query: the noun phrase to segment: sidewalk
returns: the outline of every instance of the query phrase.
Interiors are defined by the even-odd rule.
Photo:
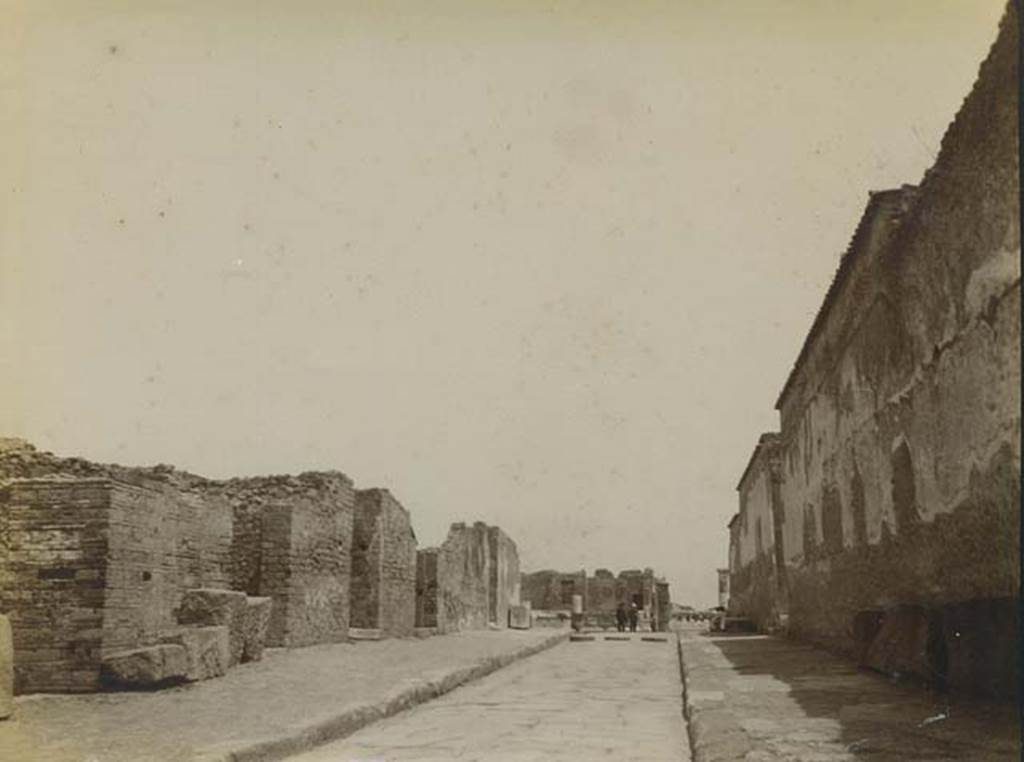
[[[0,759],[30,762],[133,762],[156,759],[161,762],[275,759],[345,735],[369,723],[426,700],[523,657],[563,641],[568,631],[537,630],[525,631],[470,631],[431,638],[358,642],[267,652],[263,661],[236,666],[225,677],[152,693],[116,693],[69,696],[29,696],[17,698],[15,719],[0,723]]]
[[[1020,758],[1020,735],[1014,706],[961,699],[948,699],[920,687],[895,683],[881,675],[859,669],[853,664],[809,646],[767,636],[713,636],[690,629],[678,633],[684,672],[686,712],[695,762],[832,762],[841,761],[904,762],[910,758],[935,762],[974,760],[1016,760]]]

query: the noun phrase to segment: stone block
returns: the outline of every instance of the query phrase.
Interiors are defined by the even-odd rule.
[[[5,719],[11,716],[14,710],[13,695],[14,659],[12,632],[9,620],[7,616],[0,614],[0,719]]]
[[[230,638],[228,628],[224,626],[200,626],[198,627],[181,627],[163,636],[161,642],[167,644],[177,644],[185,648],[188,663],[186,678],[191,681],[204,680],[224,675],[229,667],[230,657]]]
[[[188,656],[184,646],[176,644],[159,644],[117,653],[104,658],[101,665],[100,681],[105,687],[127,689],[154,689],[181,682],[187,679],[188,669]]]
[[[229,666],[233,666],[241,661],[244,648],[244,634],[247,604],[247,597],[244,592],[209,588],[200,588],[185,591],[178,613],[178,623],[184,625],[224,626],[228,628],[230,653]]]
[[[383,639],[383,634],[381,630],[376,628],[351,628],[350,626],[348,633],[349,640],[354,641],[376,641]]]
[[[246,662],[259,661],[262,657],[272,610],[272,599],[268,597],[247,597],[245,613],[243,624],[243,648],[241,661]]]
[[[515,629],[530,629],[532,625],[532,618],[531,603],[513,606],[509,608],[509,627]]]

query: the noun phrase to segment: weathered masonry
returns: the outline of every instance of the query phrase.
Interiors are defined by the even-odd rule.
[[[655,628],[664,629],[670,617],[671,607],[668,583],[656,576],[653,570],[624,570],[617,576],[607,569],[598,569],[589,578],[584,570],[566,573],[545,570],[522,575],[521,595],[524,602],[529,602],[535,611],[567,611],[571,610],[573,595],[582,595],[585,620],[589,626],[614,627],[616,610],[620,604],[628,607],[635,604],[640,611],[645,627],[652,624]]]
[[[560,611],[569,612],[572,607],[573,595],[586,595],[587,577],[585,570],[570,572],[560,572],[552,570],[543,570],[538,572],[523,573],[521,583],[521,600],[530,602],[534,611]]]
[[[477,522],[472,525],[461,523],[452,524],[447,538],[440,547],[423,549],[418,552],[416,594],[417,626],[435,628],[440,632],[508,626],[508,610],[518,603],[518,584],[519,566],[517,550],[513,541],[498,528]]]
[[[224,587],[230,574],[227,551],[231,528],[229,513],[223,505],[201,506],[201,497],[169,474],[154,473],[150,479],[123,473],[116,479],[105,476],[41,477],[9,480],[0,487],[0,608],[10,616],[16,655],[16,691],[84,691],[97,689],[101,659],[120,650],[157,641],[163,631],[177,626],[174,612],[185,590],[195,587]]]
[[[779,399],[780,431],[762,436],[738,485],[740,510],[730,525],[731,611],[855,656],[877,669],[920,677],[956,688],[1006,696],[1016,691],[1016,609],[1019,592],[1020,370],[1020,223],[1018,161],[1018,21],[1012,2],[974,87],[944,137],[938,158],[919,185],[873,194]]]
[[[408,512],[386,489],[372,489],[357,491],[353,538],[351,606],[352,610],[351,627],[380,630],[383,635],[404,636],[412,634],[415,624],[416,572],[417,557],[416,539]]]
[[[272,645],[300,645],[346,639],[348,623],[348,581],[353,493],[350,479],[337,473],[214,482],[164,466],[139,469],[94,464],[78,459],[60,459],[25,444],[0,447],[0,610],[9,616],[14,639],[16,691],[94,691],[100,686],[101,664],[118,653],[160,644],[180,635],[180,607],[191,590],[240,591],[236,604],[243,609],[262,595],[272,599],[265,639]],[[239,628],[246,614],[240,609],[236,618]]]
[[[351,554],[355,493],[351,479],[339,472],[309,472],[296,476],[276,476],[243,478],[204,483],[204,493],[212,500],[224,500],[231,506],[230,586],[253,596],[270,597],[273,603],[267,638],[268,645],[293,647],[346,640],[349,623]]]
[[[517,549],[514,542],[501,528],[491,525],[488,529],[489,577],[488,585],[489,597],[489,622],[504,628],[509,622],[510,609],[520,603],[520,569]]]

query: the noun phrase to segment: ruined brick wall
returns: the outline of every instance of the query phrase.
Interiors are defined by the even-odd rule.
[[[395,636],[410,635],[415,625],[415,599],[417,542],[409,513],[389,492],[383,491],[385,509],[382,518],[382,532],[385,539],[383,556],[381,564],[380,629],[387,634]]]
[[[398,636],[410,635],[416,622],[417,559],[416,540],[408,511],[385,489],[372,489],[357,491],[353,535],[351,602],[353,627],[380,629],[384,634]]]
[[[189,478],[174,474],[158,478],[133,478],[131,483],[120,481],[111,482],[109,517],[105,615],[103,625],[103,654],[157,642],[162,633],[177,624],[176,611],[186,590],[198,587],[226,588],[230,582],[230,561],[231,513],[228,505],[192,488]]]
[[[670,606],[667,584],[658,580],[653,569],[622,570],[617,577],[607,569],[599,569],[589,578],[585,571],[566,573],[548,570],[521,575],[521,598],[536,610],[570,611],[572,606],[572,594],[583,595],[585,620],[588,625],[607,628],[615,626],[617,606],[621,603],[628,609],[634,600],[644,616],[655,616],[665,606]],[[664,601],[659,598],[659,589],[663,591]]]
[[[0,606],[9,611],[18,653],[18,692],[92,690],[97,688],[100,657],[116,651],[156,642],[163,631],[176,625],[176,612],[185,589],[199,587],[232,588],[273,598],[270,642],[275,645],[300,645],[346,639],[348,624],[348,593],[353,495],[351,480],[338,472],[215,482],[164,466],[137,468],[92,463],[76,458],[62,458],[5,440],[0,443]]]
[[[420,627],[426,627],[433,628],[438,626],[438,583],[437,570],[438,552],[437,548],[418,549],[416,558],[415,626]]]
[[[560,576],[558,572],[551,570],[541,570],[541,571],[521,573],[520,588],[522,601],[530,603],[533,610],[549,610],[558,608],[558,586],[557,581]]]
[[[224,504],[211,504],[195,488],[205,480],[164,466],[138,469],[60,458],[25,445],[0,451],[0,477],[5,485],[0,493],[4,558],[0,558],[0,585],[10,598],[12,628],[20,650],[18,692],[94,690],[98,685],[99,659],[113,651],[156,642],[162,630],[175,625],[175,610],[185,589],[197,586],[225,586],[230,578],[227,550],[232,522]]]
[[[350,478],[338,472],[310,472],[295,476],[277,476],[236,479],[216,484],[211,489],[229,501],[234,519],[231,546],[232,586],[250,594],[271,597],[273,601],[267,643],[274,646],[298,646],[346,640],[349,623],[349,588],[354,505],[354,490]]]
[[[572,594],[586,595],[587,579],[585,571],[563,573],[551,570],[543,570],[537,572],[521,574],[521,587],[520,596],[522,601],[531,603],[532,609],[536,611],[570,611],[572,606]]]
[[[374,628],[379,627],[382,547],[384,538],[380,528],[382,507],[378,491],[361,490],[356,492],[355,509],[353,523],[353,539],[351,565],[350,603],[351,613],[351,626],[357,628]]]
[[[15,693],[96,691],[98,684],[103,632],[106,575],[107,533],[111,491],[109,481],[103,478],[72,479],[46,478],[11,481],[0,485],[0,609],[10,617],[15,651]]]
[[[232,531],[230,545],[231,575],[231,589],[241,590],[252,596],[259,596],[264,586],[262,581],[263,513],[264,505],[259,496],[261,492],[257,489],[232,488],[228,487],[219,491],[231,506],[232,516]]]
[[[231,530],[229,544],[229,587],[257,596],[269,597],[273,600],[267,641],[270,646],[298,646],[346,640],[349,623],[349,594],[354,504],[355,495],[351,479],[338,471],[252,477],[204,483],[203,489],[208,500],[221,500],[230,508]]]
[[[438,628],[442,631],[450,631],[486,628],[489,621],[490,557],[487,525],[480,522],[470,525],[462,523],[452,524],[447,538],[439,549],[437,561],[438,600]]]
[[[844,652],[861,653],[875,629],[865,624],[874,614],[902,606],[928,611],[935,671],[950,675],[1002,674],[1001,684],[969,687],[1006,693],[1015,663],[1013,618],[998,613],[1013,605],[1019,590],[1020,359],[1017,17],[1012,3],[976,84],[944,138],[938,159],[919,187],[874,195],[778,403],[781,416],[781,480],[778,501],[784,519],[777,537],[785,563],[790,631]],[[955,612],[976,603],[987,614],[965,631]],[[756,559],[747,572],[757,576]]]
[[[618,605],[622,600],[623,587],[611,572],[605,569],[595,571],[594,575],[587,578],[584,605],[587,625],[601,627],[614,627],[616,623],[616,612]]]
[[[520,603],[520,573],[518,553],[514,541],[499,527],[493,526],[488,528],[488,537],[490,564],[489,575],[489,621],[499,627],[508,627],[509,608]]]
[[[517,604],[521,597],[519,563],[515,543],[499,528],[477,522],[471,526],[464,523],[453,523],[443,546],[420,550],[417,555],[417,573],[415,605],[417,626],[437,627],[441,632],[487,628],[489,624],[507,627],[509,607]]]
[[[654,572],[650,569],[642,570],[625,570],[620,572],[617,579],[618,595],[626,603],[627,607],[635,601],[641,610],[649,610],[654,601]]]

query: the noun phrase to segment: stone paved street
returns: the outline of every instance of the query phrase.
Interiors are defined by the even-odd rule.
[[[537,645],[554,634],[550,629],[526,631],[471,631],[424,639],[403,639],[317,646],[271,652],[260,662],[239,665],[224,677],[153,693],[128,693],[33,696],[18,698],[15,719],[0,723],[0,759],[22,762],[172,762],[199,758],[212,749],[223,753],[241,745],[290,734],[338,715],[347,708],[383,700],[414,681],[434,679],[488,659],[506,656],[526,646]]]
[[[900,684],[815,648],[773,637],[729,635],[712,637],[690,628],[681,633],[691,731],[696,762],[839,762],[849,760],[870,760],[874,762],[992,760],[1019,760],[1020,738],[1013,706],[943,697],[917,686]]]
[[[464,761],[529,762],[600,759],[668,762],[690,759],[682,709],[680,676],[674,636],[663,642],[642,642],[638,633],[629,642],[604,640],[600,634],[591,642],[570,642],[520,662],[445,696],[360,731],[348,738],[294,758],[298,762],[366,762],[370,760]]]

